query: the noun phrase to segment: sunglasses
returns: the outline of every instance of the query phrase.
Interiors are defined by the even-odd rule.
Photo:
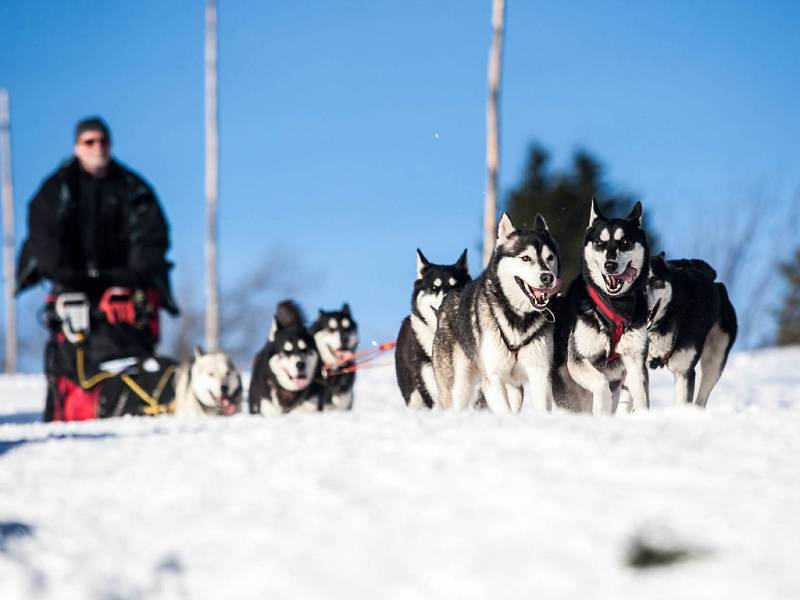
[[[104,137],[98,138],[91,138],[80,140],[80,144],[91,147],[97,144],[104,146],[108,146],[109,142],[108,138]]]

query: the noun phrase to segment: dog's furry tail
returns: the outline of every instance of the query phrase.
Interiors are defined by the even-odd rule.
[[[302,310],[297,303],[291,300],[284,300],[277,305],[275,318],[281,328],[294,327],[303,327],[305,322],[305,318]]]

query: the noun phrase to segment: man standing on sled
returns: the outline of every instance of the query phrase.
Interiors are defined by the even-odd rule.
[[[117,359],[127,355],[142,356],[152,354],[159,337],[158,312],[161,307],[174,316],[179,312],[171,293],[168,274],[171,264],[164,258],[169,246],[168,225],[152,189],[138,176],[111,157],[111,136],[108,126],[99,118],[88,118],[76,124],[73,156],[45,180],[29,204],[28,235],[21,252],[17,272],[17,293],[45,278],[54,284],[45,312],[52,335],[45,352],[45,368],[48,378],[48,397],[44,420],[71,420],[65,413],[64,395],[69,393],[70,378],[77,380],[79,392],[92,393],[92,387],[84,384],[92,352],[97,360]],[[61,346],[81,345],[80,366],[73,370],[71,355],[61,352]],[[72,408],[74,418],[92,418],[90,411]],[[102,416],[95,397],[94,416]],[[83,340],[90,342],[84,357]]]

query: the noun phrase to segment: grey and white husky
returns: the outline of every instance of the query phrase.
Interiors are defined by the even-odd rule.
[[[649,344],[648,359],[650,368],[668,367],[675,378],[675,404],[694,404],[704,407],[725,366],[730,349],[736,339],[737,329],[736,314],[723,283],[715,282],[716,271],[704,261],[696,259],[665,260],[663,253],[651,259],[648,287],[648,330]],[[701,366],[701,377],[696,399],[694,395],[697,363]]]
[[[612,414],[620,404],[627,410],[646,410],[649,406],[648,376],[645,363],[647,355],[647,285],[649,261],[649,248],[645,232],[642,227],[642,206],[637,202],[625,219],[607,218],[601,214],[596,201],[592,199],[590,215],[582,252],[582,271],[571,284],[556,313],[556,334],[554,392],[557,405],[573,411]]]
[[[534,407],[540,411],[550,410],[552,400],[550,373],[553,350],[553,314],[549,307],[550,301],[560,288],[558,250],[543,218],[537,214],[533,230],[516,229],[507,214],[503,214],[499,224],[495,247],[487,268],[479,277],[465,286],[463,290],[448,293],[438,312],[438,325],[433,344],[433,366],[439,394],[438,403],[443,408],[468,409],[473,408],[482,390],[488,407],[494,412],[520,412],[523,400],[523,385],[527,380]]]
[[[321,410],[333,409],[350,410],[353,405],[353,391],[356,373],[348,369],[354,366],[355,352],[358,345],[357,323],[353,319],[349,305],[345,303],[340,310],[328,311],[320,310],[318,317],[311,327],[316,347],[324,366],[323,377],[323,391],[321,399]]]
[[[462,289],[471,279],[468,272],[467,255],[466,248],[454,264],[450,265],[432,264],[418,248],[416,254],[416,276],[411,302],[411,314],[403,320],[397,339],[395,354],[396,377],[406,404],[411,409],[432,408],[436,402],[438,393],[431,360],[434,336],[437,325],[437,312],[445,295],[452,290]]]
[[[199,347],[195,347],[193,358],[179,367],[176,378],[175,412],[176,416],[204,416],[221,415],[228,416],[239,412],[243,392],[240,374],[229,356],[223,352],[203,352]]]

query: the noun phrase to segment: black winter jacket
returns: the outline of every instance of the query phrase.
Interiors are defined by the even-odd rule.
[[[91,295],[111,285],[152,285],[161,293],[163,307],[173,315],[179,311],[171,292],[168,273],[172,265],[164,258],[169,246],[169,231],[161,208],[151,188],[137,175],[112,159],[106,178],[92,182],[74,158],[67,161],[45,180],[29,204],[28,215],[28,239],[24,242],[18,261],[16,289],[17,294],[45,278],[63,287],[85,291]],[[87,192],[81,193],[80,185],[101,185],[96,206],[87,207]]]

